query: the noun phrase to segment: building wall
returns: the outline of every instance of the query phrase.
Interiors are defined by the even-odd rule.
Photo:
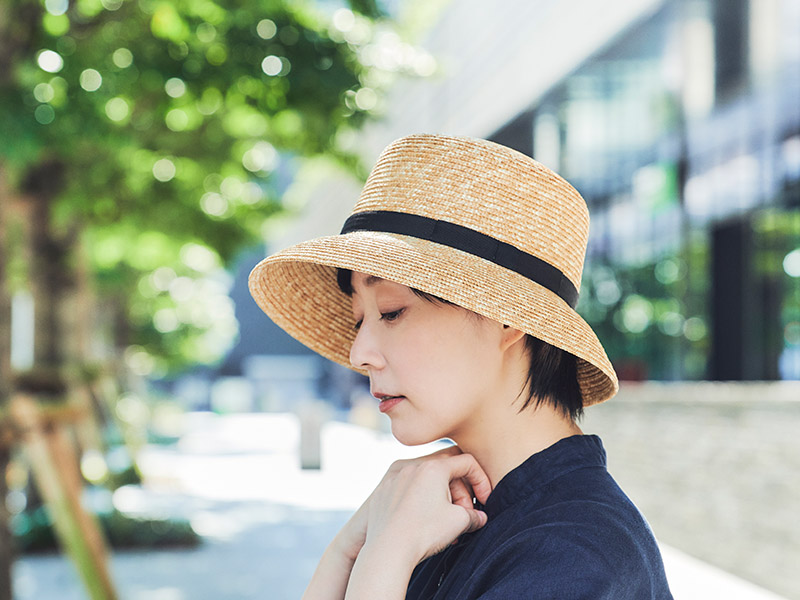
[[[488,137],[521,112],[525,110],[569,73],[628,27],[656,11],[666,0],[573,0],[566,2],[555,0],[506,0],[497,4],[480,0],[461,0],[448,4],[419,44],[437,60],[437,70],[431,77],[405,79],[392,89],[383,118],[359,137],[363,157],[371,163],[383,147],[399,136],[422,132]]]
[[[588,409],[582,427],[586,433],[597,433],[602,437],[609,456],[609,467],[613,475],[646,516],[659,540],[792,599],[800,599],[800,579],[797,572],[800,550],[800,384],[787,382],[770,384],[654,383],[624,385],[616,399]]]

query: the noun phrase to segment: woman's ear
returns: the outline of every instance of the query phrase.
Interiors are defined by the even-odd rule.
[[[525,333],[508,325],[502,325],[501,349],[503,352],[525,337]]]

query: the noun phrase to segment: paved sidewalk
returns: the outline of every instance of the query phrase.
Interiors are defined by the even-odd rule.
[[[117,552],[112,559],[114,578],[122,600],[189,600],[252,599],[289,600],[299,598],[327,543],[373,488],[393,459],[431,452],[437,445],[407,449],[385,434],[337,422],[326,424],[322,437],[323,468],[319,471],[301,471],[296,455],[300,432],[295,416],[286,414],[218,415],[199,413],[187,416],[185,436],[174,446],[146,448],[139,462],[147,477],[146,486],[122,488],[113,499],[119,509],[146,515],[188,517],[205,542],[197,549],[148,552]],[[777,600],[781,598],[672,549],[662,548],[675,599]],[[86,598],[72,565],[60,556],[23,557],[15,567],[15,600],[82,600]]]

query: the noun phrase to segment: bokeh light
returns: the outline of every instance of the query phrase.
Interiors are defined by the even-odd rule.
[[[224,64],[228,57],[228,51],[225,45],[219,43],[215,43],[206,50],[206,59],[211,65],[218,66]]]
[[[232,176],[224,178],[220,185],[220,191],[223,196],[228,199],[234,199],[239,197],[243,188],[243,182],[238,177]]]
[[[103,7],[107,10],[111,11],[115,11],[119,9],[123,4],[123,0],[100,0]]]
[[[51,73],[56,73],[61,71],[64,65],[64,61],[60,54],[51,50],[42,50],[37,57],[37,63],[42,70]]]
[[[686,338],[690,341],[696,342],[704,339],[707,335],[707,326],[703,319],[699,317],[691,317],[685,321],[683,331]]]
[[[273,55],[269,55],[264,58],[261,64],[262,71],[267,75],[271,76],[275,76],[281,73],[283,67],[283,63],[280,57]]]
[[[201,208],[208,215],[215,217],[223,217],[227,212],[229,207],[228,202],[221,194],[210,192],[203,195],[200,202]]]
[[[266,40],[270,40],[276,35],[277,31],[277,26],[272,20],[268,19],[262,19],[257,25],[257,33],[262,39]]]
[[[174,98],[178,98],[182,96],[186,93],[186,87],[185,83],[182,79],[173,77],[167,80],[164,87],[166,92],[170,97]]]
[[[209,43],[213,42],[217,35],[216,29],[211,23],[204,22],[197,26],[196,33],[197,37],[201,42],[205,43]]]
[[[55,112],[51,105],[46,104],[42,104],[36,108],[34,112],[34,116],[37,122],[41,124],[45,125],[49,124],[53,122],[55,118]]]
[[[133,60],[133,55],[131,51],[127,48],[121,47],[114,51],[112,55],[112,62],[119,68],[123,69],[128,67],[132,64]]]
[[[205,89],[196,104],[197,110],[202,115],[208,116],[213,114],[223,106],[223,97],[221,92],[216,88],[210,87]]]
[[[794,278],[800,277],[800,247],[788,253],[783,260],[783,268],[786,274]]]
[[[676,337],[682,334],[684,323],[684,318],[679,312],[668,311],[661,315],[658,320],[658,327],[663,333],[672,337]]]
[[[101,452],[91,449],[84,452],[80,464],[80,469],[83,476],[90,482],[97,484],[101,483],[109,476],[109,470],[106,462]]]
[[[358,90],[355,95],[355,103],[359,110],[366,111],[372,110],[377,105],[378,97],[375,91],[367,86]]]
[[[53,86],[48,83],[38,83],[34,88],[33,93],[34,97],[38,102],[43,103],[47,103],[54,99],[55,93]]]
[[[115,97],[108,101],[105,106],[105,112],[109,119],[115,122],[123,122],[130,116],[130,107],[127,101],[123,98],[119,97]]]
[[[622,322],[626,330],[634,334],[643,332],[651,323],[653,316],[653,307],[651,302],[642,296],[636,295],[632,295],[625,299],[622,309]]]
[[[162,158],[154,163],[152,170],[154,178],[161,182],[167,182],[173,179],[177,172],[176,166],[172,160],[168,158]]]
[[[352,11],[344,8],[340,8],[333,14],[333,24],[335,28],[342,32],[346,32],[351,30],[355,23],[355,16]]]
[[[180,258],[183,263],[191,269],[200,273],[208,273],[221,267],[218,256],[208,248],[199,244],[189,243],[183,246],[180,251]]]
[[[151,274],[149,279],[154,289],[161,292],[167,291],[171,283],[177,276],[175,270],[170,267],[164,266],[158,268]]]
[[[278,157],[278,153],[272,145],[264,141],[258,141],[248,150],[244,154],[242,160],[243,166],[249,171],[256,173],[264,173],[272,171],[275,167]]]
[[[69,6],[68,0],[45,0],[45,8],[49,14],[56,16],[64,15],[67,11]]]
[[[677,259],[671,258],[660,261],[656,265],[654,271],[655,278],[661,283],[667,285],[673,283],[679,279],[682,271],[680,262]]]
[[[100,73],[94,69],[86,69],[81,73],[79,81],[81,87],[88,92],[93,92],[97,90],[101,87],[103,79]]]
[[[165,117],[165,122],[168,128],[173,131],[176,132],[184,131],[189,125],[189,117],[185,110],[179,108],[170,110]]]

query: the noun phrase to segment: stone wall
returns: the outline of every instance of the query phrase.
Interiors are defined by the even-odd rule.
[[[624,385],[616,399],[588,409],[581,425],[585,432],[600,434],[608,451],[610,471],[648,519],[658,539],[685,552],[794,600],[800,600],[800,382],[740,384],[696,383],[653,383]]]

